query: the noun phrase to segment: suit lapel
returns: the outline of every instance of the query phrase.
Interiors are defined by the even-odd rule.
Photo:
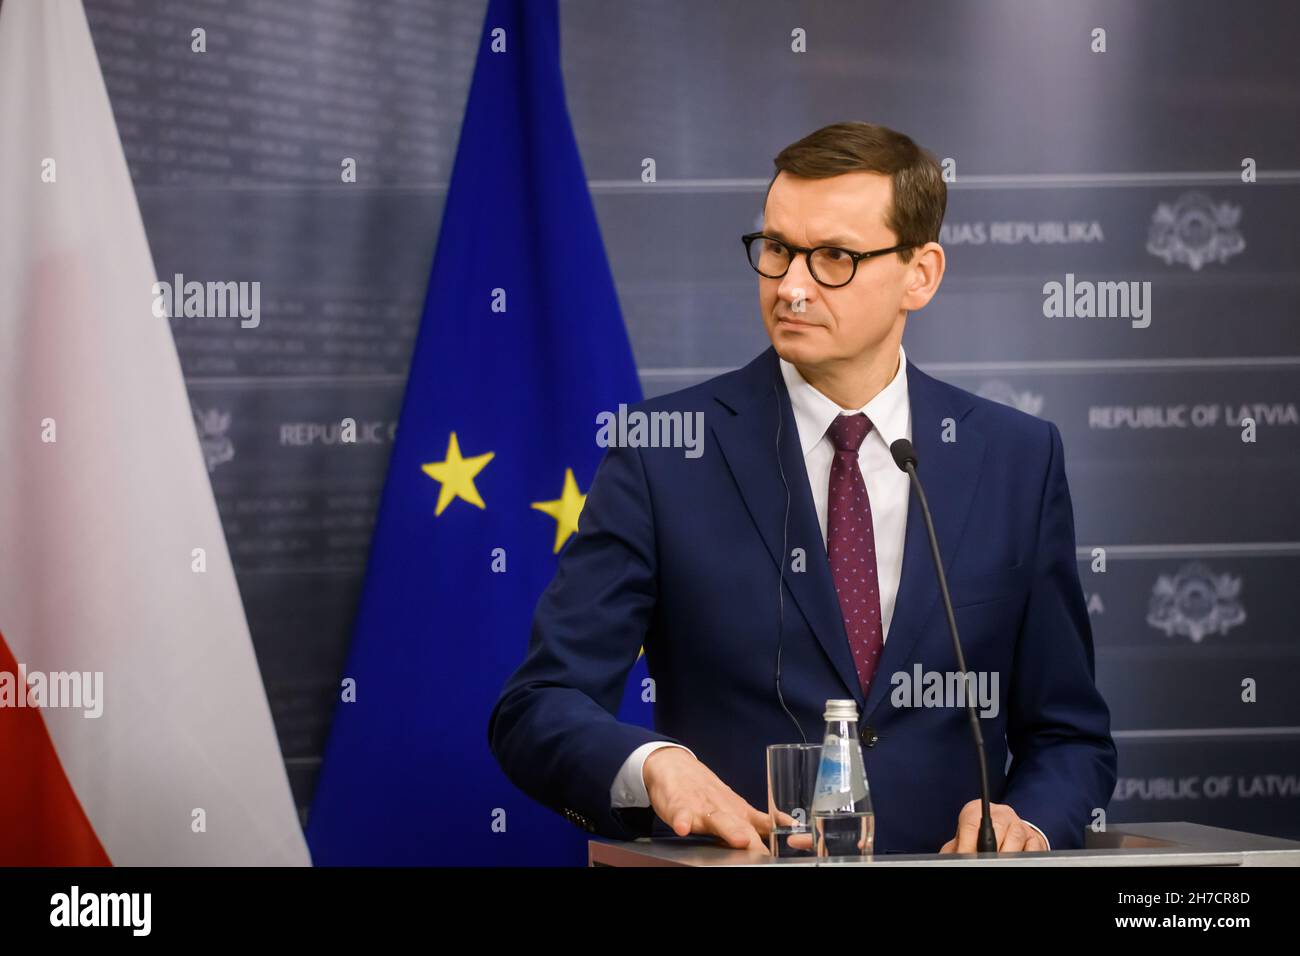
[[[946,574],[950,572],[977,486],[985,448],[983,437],[961,421],[971,407],[958,393],[920,371],[909,361],[907,367],[909,401],[912,423],[912,441],[918,461],[917,471],[927,494]],[[900,585],[882,657],[864,708],[864,719],[870,718],[890,691],[890,675],[905,670],[921,632],[940,605],[937,577],[918,500],[914,490],[910,492]],[[945,421],[950,419],[953,441],[944,441]]]
[[[846,692],[862,706],[863,702],[811,493],[797,428],[775,352],[771,347],[745,368],[721,381],[714,397],[733,414],[714,417],[713,433],[748,510],[776,566],[785,561],[784,580],[799,609],[842,680]],[[799,547],[806,556],[806,570],[792,571],[790,552]],[[789,488],[789,519],[786,527],[786,484]],[[778,420],[780,424],[779,462],[777,442]]]

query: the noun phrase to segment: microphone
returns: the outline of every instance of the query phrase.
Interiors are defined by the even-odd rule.
[[[966,668],[933,522],[926,497],[916,469],[918,462],[911,442],[903,437],[890,444],[890,451],[897,466],[909,475],[911,487],[916,493],[925,525],[958,667],[964,683],[966,679]],[[981,791],[981,819],[978,840],[978,853],[997,853],[996,835],[991,821],[989,788],[986,751],[974,703],[967,694],[967,709],[978,760]]]

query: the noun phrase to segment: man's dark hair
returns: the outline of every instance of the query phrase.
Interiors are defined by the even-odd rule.
[[[946,206],[946,188],[937,159],[906,135],[880,125],[863,122],[844,122],[823,127],[783,149],[774,159],[775,171],[767,189],[782,171],[801,178],[822,179],[856,171],[866,171],[889,175],[891,180],[892,201],[884,222],[896,235],[899,243],[921,244],[938,240]],[[913,249],[898,253],[903,262],[911,261]]]

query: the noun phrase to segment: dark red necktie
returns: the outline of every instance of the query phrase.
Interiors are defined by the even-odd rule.
[[[859,465],[858,450],[873,425],[864,414],[839,415],[826,432],[836,449],[830,472],[827,520],[827,541],[829,561],[851,651],[865,699],[883,651],[883,634],[872,518],[866,487]]]

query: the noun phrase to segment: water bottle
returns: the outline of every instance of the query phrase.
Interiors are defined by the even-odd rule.
[[[874,819],[857,727],[858,718],[856,702],[851,700],[827,700],[824,716],[826,722],[821,759],[815,785],[812,811],[815,847],[817,857],[871,855],[874,836]]]

